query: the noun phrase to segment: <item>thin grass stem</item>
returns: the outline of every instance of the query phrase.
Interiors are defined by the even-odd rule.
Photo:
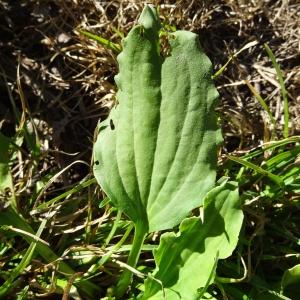
[[[283,98],[284,118],[284,125],[283,134],[284,138],[288,138],[289,134],[289,127],[288,129],[289,121],[289,110],[288,103],[287,90],[286,90],[282,72],[279,65],[276,60],[275,56],[269,46],[265,43],[264,46],[268,55],[271,60],[274,67],[276,71],[278,79],[280,85],[281,93]]]

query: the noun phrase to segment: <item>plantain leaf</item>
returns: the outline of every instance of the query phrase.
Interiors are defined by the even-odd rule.
[[[154,252],[155,260],[157,267],[153,274],[154,278],[150,276],[145,282],[145,291],[141,299],[157,300],[166,299],[170,300],[187,299],[199,299],[199,291],[213,281],[215,276],[215,263],[216,259],[224,259],[231,255],[236,246],[243,219],[243,213],[240,206],[237,184],[229,182],[213,189],[208,193],[204,203],[204,221],[202,222],[200,218],[194,217],[186,219],[180,224],[179,233],[166,233],[161,236],[160,245]]]
[[[180,223],[192,209],[202,204],[204,196],[215,184],[217,146],[221,141],[221,136],[216,123],[214,108],[219,95],[211,79],[211,63],[199,44],[197,35],[186,31],[178,31],[167,36],[171,52],[170,56],[162,57],[160,53],[159,31],[161,26],[155,9],[150,6],[146,6],[139,20],[139,24],[133,27],[123,42],[123,52],[118,56],[119,72],[115,79],[118,87],[117,99],[119,103],[106,120],[100,123],[98,137],[94,147],[94,174],[98,182],[114,205],[130,217],[135,224],[140,224],[149,232],[171,228]]]

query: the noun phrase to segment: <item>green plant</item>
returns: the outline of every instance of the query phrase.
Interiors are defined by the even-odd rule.
[[[161,48],[159,36],[161,25],[155,9],[150,6],[146,6],[139,20],[139,24],[133,28],[123,42],[123,50],[118,57],[120,71],[116,79],[118,90],[117,99],[119,103],[106,120],[98,125],[99,134],[94,147],[94,175],[102,188],[117,208],[123,212],[135,223],[135,234],[132,247],[128,258],[128,265],[135,267],[146,235],[151,232],[171,229],[180,223],[180,234],[168,233],[162,235],[159,247],[154,254],[157,267],[145,282],[145,291],[141,299],[162,299],[166,293],[168,299],[197,299],[203,295],[207,286],[214,281],[217,258],[225,258],[231,254],[236,245],[243,218],[236,185],[224,182],[215,188],[217,148],[222,139],[216,120],[215,109],[218,93],[212,81],[211,63],[199,44],[197,35],[186,31],[177,31],[165,35],[169,43],[163,51],[172,53],[163,58],[160,53]],[[125,270],[120,279],[115,293],[120,299],[126,291],[131,280],[131,271]],[[204,220],[199,217],[184,219],[190,211],[204,204]],[[198,272],[201,279],[195,278],[188,279],[190,272]],[[168,255],[169,249],[177,249],[172,252],[171,264]]]

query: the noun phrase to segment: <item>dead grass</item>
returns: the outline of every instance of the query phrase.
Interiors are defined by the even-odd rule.
[[[83,29],[91,31],[119,44],[121,39],[117,32],[126,33],[136,20],[143,6],[143,1],[46,1],[29,1],[3,2],[1,16],[2,22],[1,64],[17,106],[19,105],[19,93],[16,88],[16,69],[19,63],[22,86],[33,117],[42,120],[52,133],[49,145],[52,149],[70,152],[80,152],[79,157],[89,158],[90,154],[93,128],[99,118],[104,118],[114,101],[115,88],[113,78],[117,71],[115,54],[93,41],[87,39],[78,32]],[[198,32],[202,44],[217,70],[236,52],[249,42],[256,40],[258,44],[243,52],[229,66],[224,74],[216,80],[221,96],[220,113],[226,120],[223,127],[227,138],[225,148],[229,151],[239,148],[250,147],[257,144],[264,139],[263,134],[264,123],[262,109],[244,83],[245,79],[249,80],[266,100],[277,120],[279,132],[282,124],[282,102],[275,72],[262,46],[264,42],[268,42],[283,70],[289,95],[291,119],[290,130],[291,134],[297,134],[299,130],[299,68],[297,61],[299,57],[299,4],[295,1],[176,1],[152,2],[160,7],[160,12],[164,21],[177,27]],[[2,81],[3,99],[1,113],[7,115],[2,126],[3,130],[13,122],[3,79]],[[64,157],[58,159],[61,168],[70,161]]]

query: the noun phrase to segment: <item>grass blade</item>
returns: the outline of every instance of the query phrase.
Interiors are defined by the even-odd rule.
[[[277,62],[275,57],[272,51],[266,43],[265,42],[264,46],[270,59],[271,59],[273,65],[276,71],[281,90],[282,95],[284,103],[284,127],[283,134],[284,138],[287,138],[289,135],[289,127],[288,129],[289,121],[289,112],[288,103],[287,90],[286,90],[284,81],[283,77],[282,72],[278,63]]]
[[[216,72],[215,73],[212,77],[214,79],[215,79],[222,74],[231,61],[235,58],[242,52],[245,50],[258,44],[258,42],[257,41],[253,41],[248,43],[238,51],[234,53],[222,67]]]
[[[122,48],[119,44],[114,43],[102,37],[87,31],[81,30],[80,29],[80,33],[85,36],[95,41],[101,45],[107,48],[112,50],[117,53],[121,52]]]
[[[93,178],[81,183],[77,184],[75,187],[63,193],[48,201],[43,203],[38,206],[33,210],[31,212],[32,215],[43,210],[48,208],[51,205],[55,204],[56,202],[69,196],[80,191],[85,188],[91,185],[92,184],[96,183],[96,179],[94,178]]]
[[[229,159],[238,163],[253,170],[262,175],[268,177],[277,184],[283,189],[284,189],[285,185],[283,180],[278,176],[250,162],[238,157],[236,157],[229,155],[228,157]]]
[[[273,139],[276,134],[276,121],[270,109],[263,98],[262,98],[258,92],[251,83],[247,80],[245,80],[245,82],[248,87],[254,96],[256,98],[267,113],[271,122],[273,126],[272,135],[272,137]]]

